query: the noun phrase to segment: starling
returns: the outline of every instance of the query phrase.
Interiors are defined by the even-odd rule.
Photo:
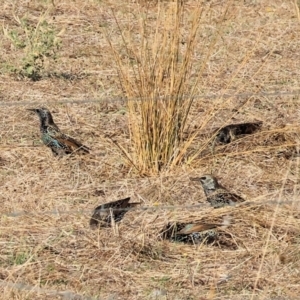
[[[130,199],[130,197],[127,198],[103,204],[102,204],[95,208],[94,212],[90,220],[90,226],[91,228],[95,228],[98,226],[103,227],[107,227],[111,225],[111,221],[112,221],[111,217],[113,216],[115,222],[120,222],[128,210],[135,206],[136,206],[141,203],[129,203]]]
[[[262,126],[262,122],[260,121],[258,122],[252,122],[236,124],[231,124],[223,127],[217,130],[217,134],[215,140],[215,142],[225,144],[227,144],[233,141],[239,137],[245,135],[252,134],[259,130]]]
[[[44,144],[51,149],[54,156],[62,156],[66,154],[70,154],[77,151],[81,153],[89,153],[90,149],[74,139],[62,133],[58,127],[54,122],[51,114],[49,110],[45,108],[40,108],[36,109],[27,109],[34,112],[39,116],[40,122],[40,126],[41,138]]]
[[[207,243],[211,243],[216,240],[218,234],[215,229],[224,224],[218,224],[196,223],[191,223],[189,224],[176,222],[174,223],[170,223],[166,225],[162,231],[162,238],[170,240],[173,242],[181,242],[191,244]]]
[[[223,207],[229,205],[231,206],[236,204],[237,203],[244,202],[245,200],[239,196],[228,191],[218,183],[217,179],[213,176],[208,174],[203,175],[203,176],[195,178],[190,178],[190,180],[194,181],[198,181],[201,183],[208,201],[214,208],[218,208]]]

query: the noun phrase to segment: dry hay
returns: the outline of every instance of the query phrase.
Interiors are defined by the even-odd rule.
[[[128,24],[129,15],[133,16],[129,27],[134,33],[141,12],[138,3],[119,1],[75,1],[51,2],[19,1],[16,7],[5,1],[1,4],[3,25],[12,31],[18,27],[13,15],[22,17],[27,11],[31,22],[36,21],[40,12],[48,10],[51,22],[60,30],[63,46],[56,64],[47,66],[50,74],[69,74],[69,79],[53,75],[35,83],[12,76],[8,68],[10,64],[22,62],[23,49],[13,49],[11,43],[2,36],[1,43],[1,147],[0,162],[1,196],[0,272],[2,299],[57,299],[62,297],[84,299],[228,299],[233,300],[250,299],[277,300],[297,299],[300,293],[299,278],[300,259],[299,242],[299,158],[287,159],[291,155],[280,155],[286,148],[298,144],[299,122],[298,82],[299,62],[299,39],[295,39],[299,31],[294,2],[264,1],[232,2],[232,18],[222,37],[213,50],[197,89],[198,96],[192,106],[187,134],[194,134],[193,129],[210,132],[227,124],[263,120],[263,131],[236,140],[230,144],[216,147],[214,156],[210,150],[211,136],[197,136],[188,151],[183,165],[153,178],[141,178],[113,144],[112,138],[130,152],[130,136],[128,132],[127,110],[112,59],[111,52],[99,27],[109,29],[116,45],[121,44],[121,37],[110,9],[112,7],[120,24]],[[25,113],[25,108],[32,108],[38,105],[46,105],[54,114],[55,121],[62,130],[92,148],[93,152],[89,157],[68,157],[57,160],[41,142],[36,118]],[[168,222],[225,221],[230,223],[218,230],[226,236],[225,243],[189,245],[162,240],[159,233]],[[91,231],[88,223],[93,210],[99,204],[128,196],[150,208],[129,211],[117,227]],[[247,199],[245,206],[214,209],[207,204],[201,187],[190,182],[188,177],[212,172],[223,186]],[[211,20],[218,20],[225,1],[206,1],[204,5],[209,5],[209,13],[205,18],[201,35],[210,39],[212,30]],[[195,53],[195,63],[200,63],[208,44],[205,38]],[[291,91],[295,95],[271,96],[283,91]],[[187,13],[191,11],[196,3],[188,0]],[[244,98],[239,93],[254,95]],[[230,98],[222,96],[230,93]],[[61,292],[55,296],[54,290]]]

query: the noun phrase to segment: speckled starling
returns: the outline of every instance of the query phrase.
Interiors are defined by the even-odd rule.
[[[217,130],[218,132],[216,136],[215,141],[217,143],[227,144],[244,135],[252,134],[259,130],[262,126],[262,122],[260,121],[258,122],[252,122],[236,124],[231,124],[223,127]]]
[[[62,156],[66,154],[70,154],[75,152],[84,153],[89,153],[90,149],[74,139],[62,133],[58,127],[54,122],[51,114],[49,110],[45,108],[40,108],[36,109],[28,109],[29,111],[33,111],[39,116],[40,122],[40,126],[41,138],[44,144],[51,149],[53,154],[56,156]]]
[[[223,207],[229,205],[234,205],[241,202],[242,202],[246,201],[241,197],[235,194],[228,191],[222,186],[218,183],[217,179],[213,176],[208,174],[202,175],[204,176],[193,178],[189,178],[193,181],[197,181],[201,183],[208,202],[215,208]]]
[[[97,226],[102,227],[107,227],[111,225],[112,218],[113,216],[114,221],[117,222],[121,221],[127,211],[136,206],[140,204],[141,203],[129,203],[130,199],[130,197],[127,198],[103,204],[102,204],[95,208],[94,212],[90,220],[90,227],[93,229],[97,227]]]
[[[196,223],[183,223],[176,222],[167,224],[161,232],[162,239],[167,239],[173,241],[181,242],[191,244],[207,243],[211,243],[217,239],[218,234],[215,228],[222,226],[223,224]]]

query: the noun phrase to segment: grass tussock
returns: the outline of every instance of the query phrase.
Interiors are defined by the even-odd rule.
[[[119,30],[122,35],[125,58],[119,54],[119,50],[113,45],[109,37],[108,39],[116,61],[121,84],[128,101],[130,137],[133,151],[132,156],[123,149],[130,161],[140,173],[154,174],[164,169],[172,168],[182,162],[188,146],[192,143],[192,138],[184,141],[183,136],[198,83],[203,71],[204,58],[201,65],[195,67],[194,60],[197,43],[202,43],[199,39],[199,30],[204,9],[198,4],[191,15],[187,14],[183,0],[158,5],[154,23],[147,11],[142,11],[138,26],[139,32],[134,35],[130,33],[125,34],[119,26]],[[187,28],[182,27],[183,23],[187,24]]]

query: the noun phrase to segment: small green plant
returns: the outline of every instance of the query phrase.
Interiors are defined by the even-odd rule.
[[[13,255],[11,258],[11,263],[15,265],[21,265],[25,263],[30,257],[30,254],[26,252],[18,252],[14,254]]]
[[[9,30],[8,28],[3,28],[3,32],[6,37],[9,38],[13,45],[18,49],[22,49],[24,53],[21,64],[12,68],[17,73],[34,81],[36,81],[40,79],[45,68],[45,63],[46,59],[56,61],[57,57],[57,53],[60,47],[61,43],[56,31],[51,24],[49,24],[45,18],[45,14],[39,18],[38,24],[34,24],[25,17],[20,19],[15,16],[16,21],[19,25],[17,29],[13,30]]]

